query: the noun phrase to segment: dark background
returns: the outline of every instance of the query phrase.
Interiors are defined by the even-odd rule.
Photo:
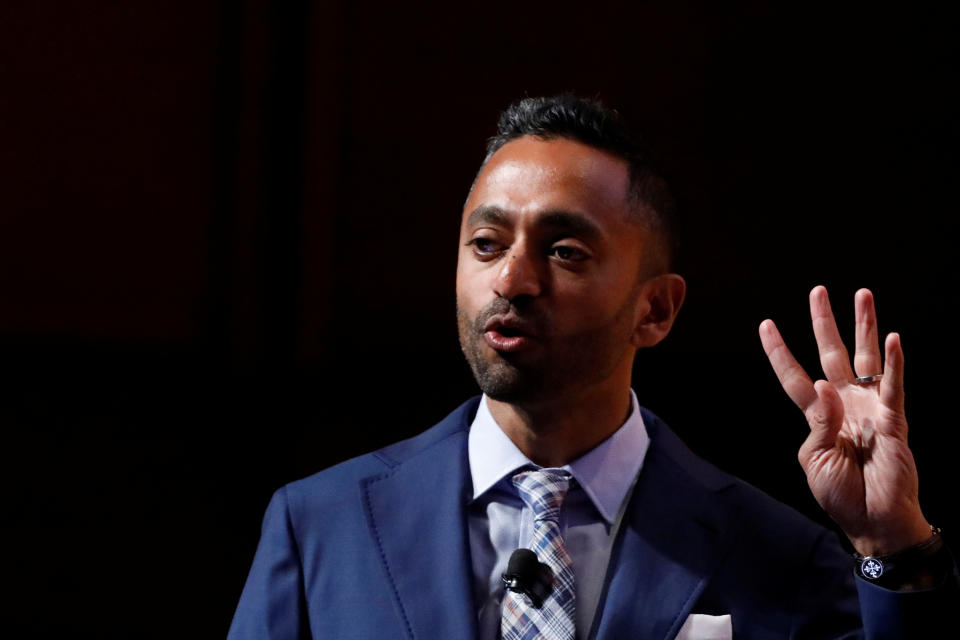
[[[36,638],[82,632],[102,637],[216,637],[225,635],[258,539],[260,520],[271,492],[287,481],[424,429],[476,391],[456,343],[453,286],[460,207],[500,110],[518,97],[570,90],[614,104],[645,133],[672,177],[682,205],[682,270],[690,284],[688,302],[669,340],[638,358],[634,385],[642,402],[665,418],[696,451],[821,521],[794,456],[807,428],[769,370],[755,333],[761,319],[773,316],[808,371],[819,372],[805,302],[812,285],[828,285],[846,337],[852,335],[852,293],[865,285],[877,295],[881,331],[900,330],[907,355],[908,411],[926,515],[946,528],[955,527],[956,458],[954,267],[958,125],[956,18],[944,10],[912,4],[891,11],[831,3],[682,2],[491,4],[453,9],[345,2],[85,2],[5,2],[0,13],[0,236],[0,450],[5,624]]]

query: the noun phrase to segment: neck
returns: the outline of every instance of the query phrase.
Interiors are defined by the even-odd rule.
[[[606,384],[569,393],[555,393],[547,400],[518,403],[501,402],[488,397],[488,406],[492,416],[511,441],[533,462],[544,467],[560,467],[579,457],[605,440],[621,427],[631,413],[631,402],[628,379],[625,384]]]

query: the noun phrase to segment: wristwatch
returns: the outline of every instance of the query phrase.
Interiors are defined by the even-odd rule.
[[[864,556],[855,552],[853,556],[855,560],[858,575],[872,582],[877,582],[883,577],[889,577],[894,573],[901,576],[911,571],[922,569],[924,560],[936,554],[943,546],[940,528],[931,526],[932,534],[930,538],[918,544],[892,554]]]

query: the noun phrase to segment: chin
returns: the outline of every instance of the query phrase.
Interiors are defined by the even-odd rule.
[[[515,404],[519,404],[535,400],[544,394],[544,376],[532,373],[521,371],[509,365],[502,364],[485,367],[481,370],[473,369],[475,380],[482,391],[489,397],[497,401]]]
[[[471,369],[474,378],[483,393],[494,400],[514,404],[518,404],[538,398],[543,392],[547,378],[541,368],[536,366],[526,367],[512,360],[521,358],[512,358],[508,355],[495,352],[472,333],[465,331],[461,328],[460,338],[462,351]]]

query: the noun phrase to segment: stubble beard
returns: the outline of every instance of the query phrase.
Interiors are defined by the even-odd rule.
[[[491,316],[512,311],[518,316],[527,318],[530,314],[519,313],[506,299],[498,298],[478,312],[476,318],[471,319],[458,304],[457,309],[458,332],[461,348],[479,387],[486,395],[496,400],[513,404],[523,404],[537,402],[603,381],[609,378],[625,356],[625,352],[633,350],[629,339],[633,329],[632,296],[606,324],[560,339],[549,336],[549,323],[540,318],[530,318],[546,332],[538,333],[537,340],[545,340],[547,344],[537,345],[542,351],[542,356],[532,361],[522,363],[520,357],[512,358],[510,354],[495,354],[492,360],[485,354],[484,325]]]
[[[543,378],[538,372],[529,368],[522,368],[499,355],[492,363],[484,356],[484,326],[489,317],[498,313],[505,313],[509,307],[509,302],[505,305],[499,303],[502,299],[497,299],[478,313],[476,318],[471,320],[458,304],[457,309],[458,332],[461,349],[471,369],[475,380],[482,391],[491,398],[506,402],[513,402],[537,395]]]

